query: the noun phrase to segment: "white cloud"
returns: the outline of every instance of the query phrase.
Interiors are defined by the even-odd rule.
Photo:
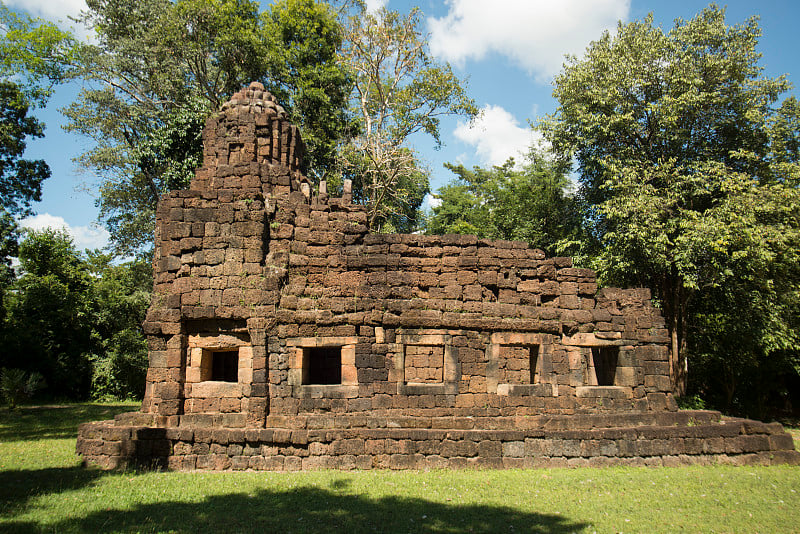
[[[627,19],[631,0],[494,0],[490,3],[483,0],[446,0],[450,9],[446,17],[429,19],[432,52],[443,59],[461,64],[468,59],[478,60],[493,52],[505,55],[542,81],[548,80],[560,70],[565,54],[581,55],[590,41],[598,39],[603,30],[615,28],[617,21]]]
[[[67,223],[64,218],[47,213],[43,213],[28,217],[21,220],[19,224],[23,227],[35,230],[42,230],[47,228],[56,229],[64,229],[73,239],[75,247],[79,250],[101,248],[106,246],[109,241],[109,234],[105,229],[95,226],[72,226]]]
[[[521,126],[518,120],[510,113],[501,107],[493,105],[486,105],[482,109],[478,117],[470,122],[460,121],[454,131],[455,138],[475,147],[479,158],[484,165],[499,165],[503,163],[510,157],[520,158],[539,137],[530,127]]]
[[[422,209],[425,211],[429,211],[441,205],[442,201],[441,199],[437,198],[430,194],[427,194],[424,198],[422,204]]]
[[[69,16],[76,17],[83,10],[88,9],[84,0],[6,0],[6,5],[10,8],[28,12],[31,15],[48,19],[56,22],[60,20],[66,22]]]
[[[88,9],[84,0],[6,0],[5,3],[9,8],[26,12],[31,16],[38,17],[51,21],[63,29],[68,30],[72,30],[78,37],[85,38],[89,35],[86,28],[71,21],[68,17],[78,17],[81,11]]]
[[[373,13],[386,6],[389,0],[365,0],[367,11]]]

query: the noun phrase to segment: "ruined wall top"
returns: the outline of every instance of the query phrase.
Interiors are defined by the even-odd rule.
[[[202,191],[221,189],[241,189],[252,185],[235,178],[245,176],[263,176],[269,174],[269,167],[275,165],[286,167],[294,174],[301,175],[305,149],[299,129],[290,123],[286,111],[260,82],[252,82],[249,86],[234,94],[232,98],[222,106],[221,110],[207,121],[203,134],[204,152],[203,167],[198,170],[191,184],[191,189]]]
[[[247,114],[259,115],[263,113],[270,115],[274,115],[280,119],[286,119],[287,115],[284,108],[279,104],[276,99],[270,92],[265,90],[264,86],[258,82],[252,82],[249,86],[234,94],[231,99],[222,105],[221,110],[224,113],[231,109],[235,109]]]

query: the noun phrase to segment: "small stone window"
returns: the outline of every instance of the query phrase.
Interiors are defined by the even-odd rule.
[[[359,338],[332,336],[326,337],[292,338],[286,340],[290,358],[288,383],[292,388],[292,395],[299,398],[354,398],[358,396],[358,374],[355,364],[355,349]]]
[[[397,334],[396,343],[389,345],[394,361],[394,372],[390,372],[390,379],[398,383],[398,394],[405,395],[457,394],[460,375],[456,348],[452,344],[452,336],[460,333],[456,331],[425,330]]]
[[[209,351],[210,361],[210,375],[209,379],[213,381],[232,382],[238,382],[239,360],[239,352],[237,348],[236,350],[216,351]]]
[[[487,392],[503,395],[555,396],[558,392],[553,385],[553,379],[551,351],[552,341],[550,336],[546,334],[518,333],[501,333],[493,334],[487,347]]]
[[[500,347],[500,357],[498,363],[500,374],[499,379],[500,383],[514,384],[535,384],[540,382],[540,370],[538,367],[539,344],[532,345],[504,345]]]
[[[538,363],[539,357],[539,353],[540,345],[533,345],[528,347],[529,357],[529,367],[530,383],[535,384],[540,382],[540,371]]]
[[[594,333],[578,333],[572,336],[563,336],[562,341],[566,349],[570,373],[570,383],[575,389],[576,396],[580,398],[606,399],[610,398],[621,399],[631,399],[633,395],[633,387],[641,383],[637,369],[632,360],[633,348],[624,346],[619,339],[598,338]]]
[[[187,339],[183,413],[187,416],[194,414],[226,413],[243,415],[248,407],[242,400],[253,381],[253,348],[250,343],[250,338],[243,323],[229,321],[211,322],[199,322],[189,322],[187,328],[190,332]]]
[[[304,347],[302,358],[302,385],[330,385],[342,383],[342,355],[340,346],[321,346],[319,347]]]
[[[619,355],[619,347],[615,346],[607,346],[605,347],[592,347],[591,350],[594,372],[596,380],[596,385],[601,386],[614,386]]]

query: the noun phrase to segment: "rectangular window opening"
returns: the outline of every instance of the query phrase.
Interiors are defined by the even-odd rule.
[[[233,382],[238,382],[239,354],[238,350],[216,351],[211,351],[211,375],[210,380],[214,381]]]
[[[539,374],[538,365],[539,349],[539,345],[532,345],[528,347],[529,351],[529,359],[530,381],[531,384],[535,384],[539,383]]]
[[[338,346],[323,346],[321,347],[303,347],[302,375],[302,385],[321,385],[342,384],[342,348]]]
[[[613,386],[615,383],[615,378],[618,361],[619,351],[618,347],[613,346],[611,347],[594,347],[591,349],[597,385],[600,386]]]

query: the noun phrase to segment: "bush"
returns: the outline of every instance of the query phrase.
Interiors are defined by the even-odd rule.
[[[44,381],[42,375],[37,372],[26,373],[25,371],[18,369],[3,369],[0,373],[0,393],[8,405],[10,409],[14,409],[23,399],[32,397],[34,393],[44,386]]]
[[[707,409],[706,402],[699,395],[695,394],[695,395],[679,397],[675,398],[680,409],[689,410],[703,410]]]

